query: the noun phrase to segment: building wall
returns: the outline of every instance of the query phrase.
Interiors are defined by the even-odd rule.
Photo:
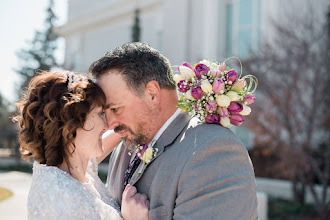
[[[65,67],[79,71],[86,72],[89,65],[92,61],[102,56],[108,51],[131,40],[131,30],[134,20],[134,11],[136,7],[140,8],[141,41],[147,42],[153,47],[159,50],[170,59],[172,65],[178,65],[185,60],[193,63],[205,58],[219,60],[223,60],[227,57],[236,56],[242,59],[249,55],[250,49],[258,50],[263,42],[272,38],[273,34],[270,23],[271,19],[276,21],[285,18],[286,11],[294,11],[300,14],[310,15],[311,6],[315,7],[316,16],[325,16],[328,0],[295,0],[289,1],[281,0],[186,0],[99,0],[92,4],[87,0],[69,0],[68,23],[56,30],[66,39],[66,50]]]

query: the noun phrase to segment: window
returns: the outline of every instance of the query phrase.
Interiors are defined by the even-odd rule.
[[[244,58],[248,56],[251,48],[255,50],[259,48],[260,38],[260,8],[261,0],[232,0],[227,2],[226,9],[226,47],[225,53],[226,57],[234,56],[238,56],[240,58]]]

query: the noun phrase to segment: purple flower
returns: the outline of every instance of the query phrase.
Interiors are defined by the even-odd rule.
[[[192,66],[187,62],[184,62],[180,65],[185,66],[191,69],[192,70],[193,70]]]
[[[219,107],[217,111],[217,112],[221,117],[225,117],[229,116],[229,113],[227,108],[223,107]]]
[[[194,87],[196,88],[192,88],[191,94],[193,98],[197,99],[197,100],[201,98],[203,96],[203,92],[201,88],[202,87]]]
[[[231,70],[226,73],[226,77],[227,81],[229,84],[230,85],[234,83],[236,81],[237,77],[237,73],[236,71],[232,69],[233,70]]]
[[[230,123],[236,126],[240,126],[244,121],[244,120],[243,116],[242,116],[238,114],[234,114],[230,116]]]
[[[237,114],[243,110],[243,104],[239,102],[231,102],[229,106],[228,107],[228,111],[232,114]]]
[[[243,103],[247,105],[250,104],[252,104],[255,100],[255,96],[253,95],[245,95],[243,98]]]
[[[148,145],[146,144],[141,144],[139,148],[138,147],[138,152],[137,152],[140,159],[142,159],[142,156],[148,147]],[[140,157],[139,155],[140,153]]]
[[[208,103],[206,105],[206,110],[209,111],[216,111],[217,109],[217,103],[214,99],[213,101],[208,101]]]
[[[219,68],[220,72],[221,70],[222,72],[226,70],[226,64],[224,62],[220,64]]]
[[[202,75],[207,75],[207,74],[209,70],[209,68],[204,64],[200,63],[197,65],[196,66],[194,70],[195,74],[197,77],[198,78],[200,79]]]
[[[194,106],[193,104],[193,108],[196,112],[198,109],[198,107],[196,103]]]
[[[188,91],[190,89],[189,85],[192,83],[189,81],[182,80],[177,84],[178,88],[179,91],[184,93]]]
[[[212,69],[211,74],[214,78],[222,76],[221,75],[221,71],[219,70],[213,70]]]
[[[205,122],[209,124],[219,124],[220,120],[220,118],[218,117],[219,116],[213,113],[209,114],[205,117]]]
[[[218,78],[215,78],[213,84],[212,83],[213,88],[213,92],[216,94],[220,94],[222,90],[223,92],[225,89],[225,84],[222,79]]]

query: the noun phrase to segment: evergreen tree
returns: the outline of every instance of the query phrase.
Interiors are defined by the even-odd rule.
[[[47,9],[47,16],[45,20],[45,32],[36,31],[34,38],[31,43],[28,49],[21,49],[17,54],[22,64],[20,68],[15,70],[22,78],[22,83],[19,89],[20,91],[26,87],[27,87],[30,78],[34,76],[38,70],[49,70],[53,67],[58,66],[55,57],[55,51],[57,48],[57,40],[58,36],[54,32],[54,24],[57,18],[52,9],[53,7],[53,0],[49,0],[49,5]]]
[[[132,42],[139,42],[140,40],[140,18],[139,20],[140,13],[140,9],[136,8],[135,11],[134,26],[133,24],[132,31]]]

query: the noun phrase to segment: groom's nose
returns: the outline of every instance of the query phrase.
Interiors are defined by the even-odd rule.
[[[109,130],[112,130],[119,125],[119,123],[116,118],[116,115],[114,114],[111,115],[110,112],[108,112],[105,114],[106,118],[106,123],[108,127]]]

